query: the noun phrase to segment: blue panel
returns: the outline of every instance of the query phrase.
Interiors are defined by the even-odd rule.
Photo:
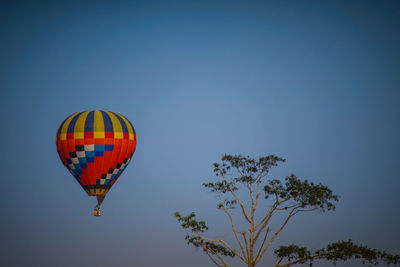
[[[107,113],[103,111],[101,111],[102,115],[103,115],[104,127],[104,131],[107,132],[114,132],[113,125],[111,119]]]
[[[105,149],[105,145],[95,145],[95,151],[104,151]]]
[[[96,157],[100,157],[104,156],[104,151],[95,151],[95,155]]]
[[[94,130],[94,111],[90,111],[87,116],[86,119],[84,129],[85,132],[93,132]]]
[[[105,151],[113,151],[114,145],[105,145]]]
[[[85,151],[85,155],[87,158],[92,157],[94,157],[95,156],[95,152],[93,151]]]
[[[108,178],[106,181],[105,179],[105,184],[110,184],[111,182],[110,178],[109,180]]]
[[[88,162],[86,160],[86,158],[78,158],[80,164]]]
[[[82,174],[83,173],[82,169],[81,169],[77,170],[78,175],[79,174]]]
[[[73,164],[76,170],[79,170],[81,168],[79,163],[77,164]]]
[[[81,164],[81,168],[86,169],[87,168],[87,164],[85,163],[81,163],[80,166]]]
[[[93,163],[94,162],[94,155],[93,155],[93,157],[87,157],[86,159],[87,159],[87,161],[88,163]],[[94,154],[94,153],[93,153]]]

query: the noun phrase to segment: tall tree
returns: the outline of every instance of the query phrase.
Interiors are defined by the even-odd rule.
[[[227,267],[228,265],[225,257],[236,257],[249,267],[253,267],[258,264],[277,237],[295,215],[319,210],[323,212],[335,210],[335,204],[339,198],[326,186],[320,183],[316,184],[306,180],[302,181],[293,174],[285,178],[283,182],[277,179],[266,179],[271,168],[286,160],[272,154],[255,160],[248,156],[234,155],[223,155],[221,163],[214,163],[214,171],[217,181],[202,184],[216,194],[219,200],[217,207],[225,213],[229,220],[230,227],[236,244],[230,244],[222,238],[212,238],[205,236],[208,227],[205,221],[197,221],[195,212],[183,217],[178,211],[174,214],[184,229],[189,229],[191,233],[186,235],[187,243],[202,249],[216,266]],[[295,245],[282,246],[273,251],[277,259],[276,267],[284,267],[300,264],[305,264],[312,266],[315,260],[322,259],[334,262],[352,259],[361,259],[363,263],[374,265],[379,263],[396,264],[400,262],[399,255],[394,255],[362,245],[353,244],[352,240],[331,243],[325,248],[313,250]],[[248,231],[239,231],[236,227],[232,209],[239,207],[244,219],[248,226]],[[278,212],[285,212],[285,216],[278,229],[272,229],[269,225],[271,218]],[[262,198],[271,201],[271,208],[261,210],[262,217],[256,216],[256,211],[260,208],[259,204]],[[248,192],[248,200],[241,199],[239,195],[240,189]],[[263,192],[263,198],[259,197]]]

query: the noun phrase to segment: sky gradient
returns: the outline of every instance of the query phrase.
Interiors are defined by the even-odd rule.
[[[212,179],[212,164],[226,153],[257,156],[273,154],[286,158],[287,162],[272,171],[272,178],[282,178],[292,173],[302,178],[324,183],[341,196],[335,212],[306,214],[295,218],[277,240],[275,246],[293,243],[318,248],[334,241],[348,239],[399,254],[400,243],[399,180],[400,122],[399,90],[400,86],[400,3],[395,1],[264,1],[210,1],[81,3],[34,3],[9,1],[0,3],[0,100],[2,129],[0,133],[3,151],[0,163],[2,171],[0,237],[0,266],[213,266],[205,254],[185,244],[184,234],[173,215],[176,210],[185,214],[195,210],[200,219],[206,219],[214,236],[227,236],[227,218],[215,208],[217,198],[200,185]],[[58,158],[55,143],[56,130],[64,118],[75,112],[92,109],[110,110],[125,115],[134,125],[138,139],[137,148],[132,161],[104,201],[102,218],[92,217],[95,199],[87,196]],[[276,261],[268,252],[259,266],[269,266]]]

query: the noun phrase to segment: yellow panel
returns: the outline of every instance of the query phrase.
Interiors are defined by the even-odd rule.
[[[66,136],[68,128],[69,125],[71,121],[79,112],[77,112],[75,113],[68,118],[65,122],[62,128],[60,138],[62,140],[66,140]]]
[[[83,139],[84,137],[84,128],[87,116],[89,112],[90,111],[84,111],[79,117],[76,122],[74,132],[74,137],[77,139]]]
[[[114,131],[114,138],[118,138],[122,139],[123,137],[123,133],[122,126],[120,122],[116,116],[110,112],[106,111],[105,111],[110,117],[113,125]]]
[[[105,138],[105,133],[103,132],[94,132],[94,138]]]
[[[94,113],[94,132],[103,132],[104,134],[104,120],[101,112],[97,110]]]

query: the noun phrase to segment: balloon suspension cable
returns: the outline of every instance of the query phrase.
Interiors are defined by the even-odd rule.
[[[100,206],[104,200],[105,199],[105,195],[97,195],[96,198],[97,198],[98,206]]]

